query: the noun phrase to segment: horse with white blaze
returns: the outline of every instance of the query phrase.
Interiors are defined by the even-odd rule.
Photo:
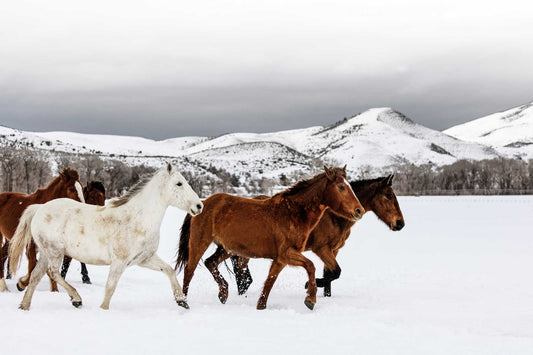
[[[160,236],[159,232],[161,223],[168,205],[174,206],[184,210],[193,215],[201,213],[203,205],[200,199],[177,169],[170,164],[165,168],[161,168],[150,179],[144,179],[122,196],[111,200],[106,207],[84,204],[68,199],[58,199],[42,204],[38,204],[28,207],[22,216],[10,246],[11,266],[12,274],[16,271],[22,252],[33,238],[40,252],[40,258],[31,275],[30,282],[20,306],[24,311],[29,309],[35,288],[46,272],[59,284],[66,289],[74,306],[79,307],[82,303],[81,297],[76,290],[61,277],[59,270],[63,260],[63,255],[67,255],[84,263],[98,265],[110,265],[109,274],[105,289],[105,296],[100,308],[107,309],[120,277],[128,266],[135,265],[164,272],[170,280],[175,300],[182,307],[189,308],[185,296],[172,268],[156,254]]]

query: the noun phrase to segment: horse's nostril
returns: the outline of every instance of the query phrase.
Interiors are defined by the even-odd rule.
[[[400,229],[404,227],[405,223],[401,220],[397,220],[396,225],[397,228]]]
[[[361,211],[358,207],[355,211],[358,216],[361,215]]]
[[[198,210],[202,209],[202,205],[201,204],[197,204],[196,206]]]

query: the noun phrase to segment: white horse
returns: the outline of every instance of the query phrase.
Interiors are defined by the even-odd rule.
[[[60,276],[59,270],[63,260],[63,255],[67,255],[84,263],[98,265],[111,265],[105,291],[105,296],[100,308],[109,309],[110,300],[120,277],[128,266],[136,265],[163,272],[169,277],[176,302],[184,308],[188,308],[186,298],[171,266],[156,255],[160,236],[160,226],[166,210],[169,205],[175,206],[197,216],[202,210],[203,206],[198,196],[177,169],[169,164],[155,173],[150,179],[145,179],[132,188],[124,196],[111,200],[106,207],[79,203],[70,199],[58,199],[42,204],[36,204],[28,207],[21,218],[10,246],[11,262],[10,266],[12,274],[16,271],[22,252],[33,238],[38,247],[40,258],[31,275],[30,282],[20,306],[24,311],[29,309],[34,291],[45,272],[67,291],[75,308],[81,306],[82,301],[77,291]]]

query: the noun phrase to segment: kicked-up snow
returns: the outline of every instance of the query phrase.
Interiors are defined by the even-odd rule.
[[[530,221],[533,214],[533,196],[475,197],[398,197],[407,226],[401,232],[392,232],[371,213],[355,225],[350,238],[338,256],[342,271],[341,278],[333,283],[333,298],[318,297],[314,312],[304,306],[306,273],[303,268],[286,268],[280,275],[271,293],[266,311],[256,311],[255,306],[270,263],[266,260],[252,260],[250,267],[255,280],[247,296],[238,296],[233,278],[222,264],[220,269],[231,285],[228,303],[223,305],[218,301],[216,284],[205,267],[199,266],[192,281],[188,299],[191,309],[185,310],[177,306],[173,300],[168,279],[161,273],[136,267],[127,269],[120,281],[108,312],[100,309],[108,267],[88,266],[93,285],[82,284],[77,261],[73,261],[67,278],[83,297],[83,308],[73,308],[64,289],[55,294],[48,292],[48,280],[44,277],[34,296],[31,310],[27,312],[16,309],[23,296],[15,288],[15,280],[7,280],[10,292],[0,294],[0,354],[44,353],[61,354],[87,354],[102,353],[125,354],[274,354],[295,353],[318,354],[530,354],[533,348],[533,284],[530,279],[533,268],[533,241]],[[180,226],[185,213],[172,208],[167,211],[161,230],[160,256],[169,261],[173,260]],[[315,263],[318,275],[323,265],[312,253],[306,253]],[[25,274],[22,268],[17,276]]]

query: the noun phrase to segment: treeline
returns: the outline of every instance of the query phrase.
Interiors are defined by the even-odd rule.
[[[408,195],[488,195],[533,194],[533,160],[526,161],[519,159],[499,159],[475,161],[460,160],[452,164],[439,167],[429,164],[420,166],[410,165],[395,166],[392,170],[396,173],[394,187],[399,194]]]
[[[369,166],[361,167],[351,179],[362,178],[373,178],[395,172],[394,187],[396,192],[401,195],[447,195],[466,194],[470,195],[519,194],[533,194],[533,160],[525,161],[518,159],[492,159],[494,160],[470,161],[462,160],[450,165],[440,167],[430,164],[420,166],[412,165],[401,165],[389,167],[385,169],[375,169]],[[83,155],[55,152],[51,155],[44,151],[5,145],[0,147],[0,185],[3,191],[17,191],[31,194],[38,188],[45,187],[58,171],[68,167],[78,170],[82,184],[94,180],[102,182],[106,188],[108,198],[121,195],[137,182],[141,177],[152,173],[156,169],[145,165],[130,166],[121,161],[108,158],[103,159],[96,155]],[[245,172],[239,175],[215,167],[202,165],[186,158],[178,162],[184,176],[199,195],[204,198],[214,193],[225,192],[246,196],[253,196],[261,194],[271,195],[293,184],[300,179],[309,177],[317,173],[322,168],[318,165],[275,177],[257,177]]]

